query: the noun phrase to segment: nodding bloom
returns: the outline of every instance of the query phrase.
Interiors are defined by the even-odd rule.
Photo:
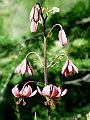
[[[63,46],[67,45],[67,39],[64,29],[63,31],[62,27],[58,34],[58,37],[62,45]]]
[[[65,64],[62,69],[62,74],[66,74],[65,75],[67,78],[69,74],[69,72],[71,72],[73,76],[74,72],[74,69],[78,74],[78,68],[73,64],[71,60],[67,59],[69,60],[66,60]]]
[[[35,4],[31,10],[30,15],[30,20],[31,24],[30,28],[31,32],[36,32],[37,30],[39,18],[39,5],[37,4]]]
[[[32,89],[30,85],[23,87],[22,90],[19,90],[18,85],[15,85],[15,86],[12,90],[13,95],[18,98],[20,99],[16,102],[16,104],[20,104],[22,100],[24,106],[25,104],[26,106],[26,101],[25,103],[24,98],[30,97],[34,96],[37,92],[37,91],[36,89],[33,93],[32,90]]]
[[[22,75],[26,73],[27,71],[29,74],[30,75],[34,74],[33,73],[32,69],[29,64],[29,62],[27,58],[25,58],[18,66],[15,70],[15,74],[16,72],[17,74],[21,72],[22,74]]]
[[[66,89],[63,91],[61,86],[57,87],[54,85],[50,84],[50,85],[45,86],[42,91],[40,89],[37,85],[37,88],[38,92],[42,95],[46,97],[55,98],[60,98],[60,97],[65,95],[67,93],[67,89]]]
[[[37,91],[36,89],[33,93],[32,90],[32,89],[30,85],[26,86],[23,88],[21,89],[23,90],[19,90],[18,85],[15,85],[15,86],[12,90],[13,95],[16,97],[30,97],[34,96],[37,92]]]

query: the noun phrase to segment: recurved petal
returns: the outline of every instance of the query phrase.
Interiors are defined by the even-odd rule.
[[[41,90],[37,85],[37,90],[39,93],[39,94],[43,95]]]
[[[58,96],[57,94],[56,98],[60,98],[62,93],[62,87],[60,85],[58,88]]]
[[[78,73],[78,69],[71,61],[71,64],[75,71]]]
[[[61,96],[63,96],[67,93],[67,89],[66,89],[62,92]]]
[[[53,88],[52,92],[51,97],[56,97],[59,93],[58,88],[55,86],[53,86]]]
[[[34,90],[36,91],[32,92],[30,96],[28,97],[30,97],[34,96],[37,92],[37,90]]]
[[[18,87],[17,86],[19,85],[15,85],[15,86],[12,90],[12,92],[15,97],[19,97],[20,95],[20,93]]]

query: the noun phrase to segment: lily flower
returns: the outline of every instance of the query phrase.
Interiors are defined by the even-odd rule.
[[[73,76],[75,70],[78,74],[78,68],[73,64],[71,60],[67,59],[69,60],[66,60],[65,64],[62,69],[62,74],[66,74],[65,75],[67,78],[69,74],[69,72],[71,72]]]
[[[30,97],[34,96],[37,92],[37,91],[36,89],[33,93],[32,90],[32,89],[30,85],[26,86],[23,88],[21,89],[23,90],[19,90],[18,85],[15,85],[15,86],[12,90],[13,95],[18,98],[19,98],[17,102],[16,103],[16,104],[20,104],[22,100],[24,106],[25,104],[26,106],[26,101],[25,103],[24,98]]]
[[[64,30],[62,29],[61,29],[58,34],[58,37],[62,45],[63,46],[67,45],[67,38]]]
[[[50,85],[45,86],[42,91],[40,89],[37,85],[37,88],[38,92],[43,96],[53,98],[57,98],[55,99],[62,97],[60,96],[64,96],[67,92],[67,89],[66,89],[63,91],[61,86],[57,87],[54,85],[50,84]]]
[[[28,74],[32,76],[33,74],[32,68],[30,67],[29,62],[27,58],[25,58],[18,66],[15,70],[15,74],[16,72],[17,74],[21,72],[22,74],[22,75],[26,73],[26,72],[30,73]]]
[[[23,90],[19,90],[18,85],[15,85],[15,86],[12,90],[13,95],[16,97],[30,97],[34,96],[37,92],[37,91],[36,89],[33,93],[32,90],[32,89],[30,85],[26,86],[23,88],[21,89]]]

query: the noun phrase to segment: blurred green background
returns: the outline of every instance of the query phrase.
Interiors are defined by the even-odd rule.
[[[45,107],[43,101],[45,99],[38,94],[34,97],[26,99],[27,105],[23,107],[22,105],[18,106],[15,105],[16,98],[14,100],[11,90],[15,84],[20,84],[21,87],[26,81],[30,80],[34,80],[38,82],[43,82],[43,68],[39,62],[35,55],[31,55],[30,62],[33,68],[34,72],[34,76],[32,77],[27,74],[23,76],[21,74],[17,75],[13,72],[17,65],[25,58],[26,54],[30,51],[34,51],[38,53],[43,60],[43,37],[42,28],[40,24],[37,33],[30,33],[30,28],[29,17],[30,11],[33,5],[38,1],[42,6],[51,9],[54,5],[60,8],[61,12],[53,15],[49,16],[47,21],[46,30],[47,31],[56,23],[60,23],[63,27],[67,35],[68,39],[68,43],[67,47],[63,48],[63,50],[58,40],[58,35],[59,27],[55,28],[52,33],[52,36],[48,38],[47,43],[47,58],[48,64],[55,58],[56,54],[62,53],[66,53],[73,62],[79,69],[79,74],[71,75],[67,78],[61,74],[61,69],[66,59],[63,57],[61,57],[57,60],[58,64],[52,68],[48,68],[48,77],[49,83],[55,84],[57,86],[62,85],[63,87],[68,89],[68,93],[63,97],[59,100],[59,104],[54,108],[52,108],[51,112],[52,120],[87,120],[86,115],[90,110],[90,0],[37,0],[39,1],[33,0],[0,0],[0,120],[34,120],[34,115],[36,111],[36,113],[38,120],[47,120],[47,111]],[[35,84],[32,84],[33,87],[36,88]]]

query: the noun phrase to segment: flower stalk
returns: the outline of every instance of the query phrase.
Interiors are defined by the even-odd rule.
[[[43,20],[43,25],[44,37],[44,79],[45,87],[48,83],[47,78],[47,66],[46,53],[46,39],[45,26],[45,20]]]
[[[50,106],[48,106],[48,120],[51,120],[50,112],[51,110],[50,111]]]
[[[47,37],[45,38],[49,37],[49,36],[54,28],[57,26],[61,27],[59,28],[62,29],[62,26],[59,24],[55,24],[50,30],[48,33]]]
[[[68,56],[65,54],[60,54],[62,53],[58,54],[55,58],[50,64],[50,65],[47,66],[47,68],[52,67],[55,62],[60,56],[65,56],[68,60]]]
[[[44,82],[46,87],[48,84],[47,74],[48,74],[47,66],[47,62],[46,51],[47,50],[46,47],[46,40],[47,42],[45,29],[45,24],[47,17],[47,15],[44,19],[43,14],[42,14],[41,14],[42,19],[43,19],[43,30],[44,44]],[[47,106],[48,112],[48,120],[51,120],[50,111],[50,105]],[[41,10],[41,13],[43,12]]]
[[[36,3],[38,6],[39,4],[40,12],[42,19],[43,30],[44,44],[44,79],[45,87],[48,83],[47,76],[47,66],[46,53],[46,36],[45,27],[45,23],[47,18],[47,14],[44,18],[43,14],[42,9],[39,3]]]
[[[35,54],[43,65],[43,62],[40,57],[36,52],[30,52],[26,55],[26,59],[30,54]]]

